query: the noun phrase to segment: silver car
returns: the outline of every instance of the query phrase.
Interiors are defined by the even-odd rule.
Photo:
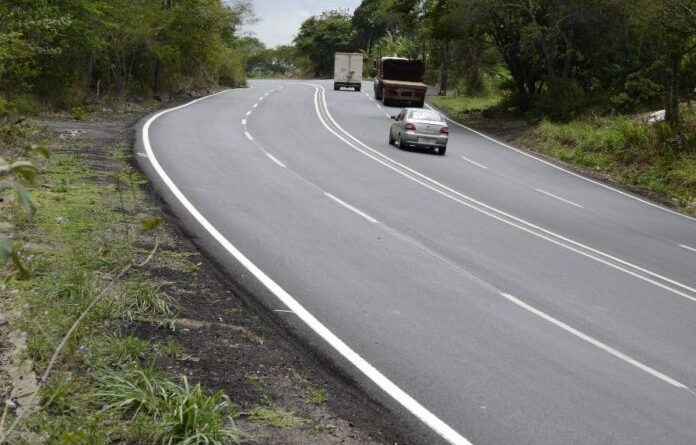
[[[436,111],[417,108],[406,108],[401,111],[399,115],[390,117],[395,121],[391,124],[389,135],[389,144],[403,148],[409,146],[415,147],[436,149],[439,155],[445,155],[448,139],[448,135],[449,129],[443,117]]]

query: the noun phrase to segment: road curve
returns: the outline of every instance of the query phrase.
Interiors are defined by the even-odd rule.
[[[139,162],[167,202],[206,249],[251,289],[290,326],[343,367],[370,393],[412,422],[417,421],[446,443],[501,444],[696,444],[696,221],[617,190],[613,190],[519,152],[453,124],[446,157],[397,149],[387,144],[388,116],[397,110],[381,107],[370,94],[331,90],[329,82],[256,81],[251,88],[229,91],[144,119],[136,149]]]

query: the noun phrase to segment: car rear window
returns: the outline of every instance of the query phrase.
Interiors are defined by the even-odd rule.
[[[426,110],[411,110],[409,116],[411,119],[418,120],[439,121],[442,121],[440,114],[434,111]]]

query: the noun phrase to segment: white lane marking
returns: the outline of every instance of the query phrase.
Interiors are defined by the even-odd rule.
[[[483,169],[488,169],[488,167],[470,159],[464,156],[461,156],[462,159],[470,163]]]
[[[696,302],[696,298],[690,295],[629,269],[630,267],[640,272],[682,288],[696,294],[696,289],[636,265],[563,236],[479,201],[445,185],[383,154],[354,137],[340,126],[331,115],[325,96],[321,95],[327,118],[341,131],[348,137],[364,148],[364,150],[340,135],[328,125],[321,114],[319,107],[319,101],[320,91],[324,90],[322,86],[314,84],[307,84],[315,88],[315,110],[321,122],[327,130],[359,152],[401,175],[441,195],[472,209],[545,240],[611,267],[692,301]],[[444,190],[456,196],[448,195]],[[408,172],[418,177],[409,176]],[[617,265],[607,260],[616,261]]]
[[[688,246],[683,244],[679,244],[679,247],[683,248],[687,250],[689,250],[693,252],[696,252],[696,248]]]
[[[279,160],[269,153],[266,153],[267,157],[268,157],[274,162],[278,165],[283,168],[286,168],[286,165],[279,161]]]
[[[266,97],[271,93],[268,92],[267,91],[264,95],[264,97]]]
[[[475,130],[454,120],[442,113],[446,119],[456,125],[495,143],[525,156],[545,164],[559,170],[586,181],[607,189],[632,199],[684,218],[696,221],[696,218],[687,215],[670,209],[620,190],[598,181],[589,178],[531,154],[495,139],[485,134]],[[436,109],[429,104],[425,104],[429,109]]]
[[[246,119],[242,119],[241,123],[242,125],[246,125],[247,124],[247,120]]]
[[[276,309],[278,310],[274,310],[274,312],[287,313],[294,313],[294,312],[290,310]]]
[[[505,293],[501,293],[505,298],[519,306],[553,324],[604,351],[616,357],[669,384],[681,389],[688,389],[687,386],[664,374],[626,355],[590,336],[581,332],[537,309],[518,299],[511,295]]]
[[[472,445],[471,443],[437,417],[395,384],[341,340],[279,285],[252,262],[216,229],[185,196],[160,165],[155,156],[149,140],[149,128],[155,120],[165,114],[188,106],[200,101],[224,92],[204,97],[171,109],[161,111],[149,118],[142,128],[143,144],[149,156],[152,166],[165,184],[176,198],[210,235],[260,282],[284,304],[291,310],[313,331],[375,384],[410,412],[453,445]]]
[[[249,139],[250,141],[254,141],[254,139],[251,134],[247,131],[244,132],[246,133],[244,133],[248,140]]]
[[[585,207],[581,205],[561,197],[554,194],[541,189],[535,188],[535,191],[556,199],[578,208],[583,208]]]
[[[246,114],[246,116],[250,116],[252,113],[252,111],[247,111]]]
[[[136,155],[140,157],[146,158],[148,157],[147,154],[139,152],[136,152]]]
[[[365,219],[372,223],[377,223],[378,221],[372,217],[356,208],[345,202],[333,195],[325,191],[325,195],[339,204],[344,207],[359,215]]]
[[[263,96],[258,99],[259,102],[264,100],[265,96]]]
[[[259,104],[257,103],[259,102],[255,103],[252,107],[253,108],[257,108]]]

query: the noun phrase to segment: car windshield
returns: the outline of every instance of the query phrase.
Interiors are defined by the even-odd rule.
[[[415,120],[434,121],[438,121],[438,122],[442,121],[440,114],[434,111],[424,110],[411,110],[408,118]]]

